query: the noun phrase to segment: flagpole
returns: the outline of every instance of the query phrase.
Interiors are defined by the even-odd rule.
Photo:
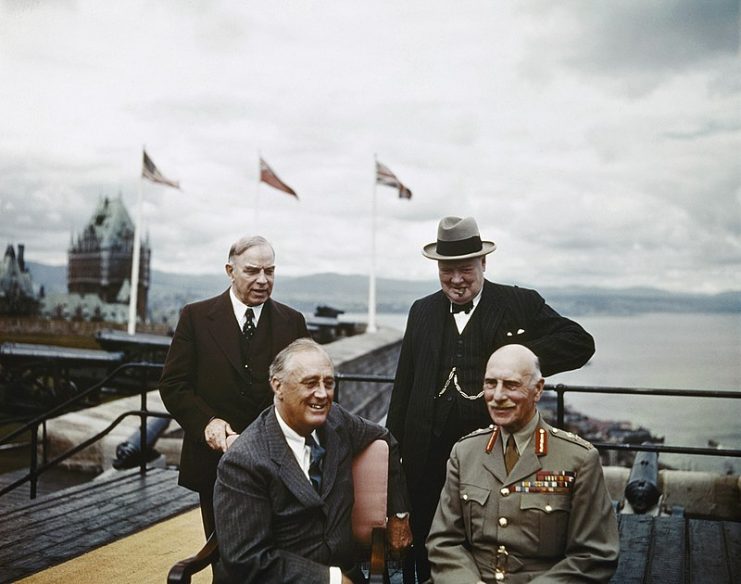
[[[143,177],[140,176],[134,233],[131,281],[128,328],[128,334],[133,335],[136,331],[138,288],[140,257],[140,228],[142,212],[142,205]]]
[[[257,234],[259,230],[259,203],[260,185],[262,173],[262,167],[261,162],[262,160],[260,151],[258,151],[258,173],[257,177],[255,197],[254,218],[254,225],[253,234]]]
[[[377,187],[377,177],[376,164],[374,164],[374,180],[371,221],[371,258],[369,284],[368,309],[368,320],[366,332],[371,333],[377,332],[376,319],[376,289],[375,266],[376,244],[376,211],[377,203],[376,199]]]

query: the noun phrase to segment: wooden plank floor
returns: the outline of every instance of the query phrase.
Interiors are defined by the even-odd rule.
[[[135,469],[119,473],[114,476],[76,486],[3,510],[3,518],[0,524],[0,583],[12,582],[43,569],[67,560],[128,535],[182,512],[198,506],[198,495],[177,485],[177,471],[169,469],[150,469],[143,476]]]
[[[741,582],[741,522],[688,519],[677,517],[650,517],[638,515],[619,515],[619,523],[621,548],[618,568],[610,584],[732,584]]]
[[[12,582],[95,549],[197,506],[197,495],[177,486],[177,472],[170,469],[152,469],[142,476],[135,470],[123,472],[112,477],[76,486],[3,510],[0,525],[0,583]],[[619,515],[621,551],[617,572],[611,580],[611,584],[695,584],[699,583],[730,584],[741,582],[741,523],[669,517],[651,517],[636,515]],[[391,577],[393,582],[402,582],[398,572]]]

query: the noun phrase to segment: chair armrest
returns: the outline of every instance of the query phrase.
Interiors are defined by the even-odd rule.
[[[386,555],[386,528],[376,527],[372,529],[371,542],[370,565],[368,584],[384,584],[387,578]]]
[[[168,584],[190,584],[192,575],[204,569],[219,558],[218,543],[216,534],[212,533],[202,548],[196,555],[178,562],[170,569],[167,580]]]

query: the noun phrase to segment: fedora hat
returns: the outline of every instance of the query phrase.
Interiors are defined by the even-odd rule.
[[[442,218],[438,226],[437,241],[424,246],[422,252],[425,257],[435,260],[461,260],[486,255],[496,250],[496,243],[489,241],[482,241],[476,221],[473,217],[460,218],[452,216]]]

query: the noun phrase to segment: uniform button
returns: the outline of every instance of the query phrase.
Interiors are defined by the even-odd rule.
[[[557,434],[559,431],[559,429],[557,428],[553,428],[552,430],[554,434]]]
[[[448,395],[446,399],[446,400],[450,402],[453,398],[452,395]]]
[[[500,490],[500,494],[504,497],[507,497],[510,493],[509,489],[507,488],[503,488]]]
[[[465,493],[462,497],[464,501],[467,501],[468,499],[468,495],[466,494]]]
[[[241,390],[240,395],[244,397],[245,395],[246,397],[246,392],[242,391]]]
[[[498,570],[495,574],[495,580],[498,581],[503,581],[505,577],[503,573],[499,571]]]
[[[544,508],[544,509],[546,513],[551,513],[553,509],[551,505],[547,504]]]
[[[507,518],[503,517],[500,517],[498,520],[499,525],[502,527],[506,527],[508,526],[508,522]]]

